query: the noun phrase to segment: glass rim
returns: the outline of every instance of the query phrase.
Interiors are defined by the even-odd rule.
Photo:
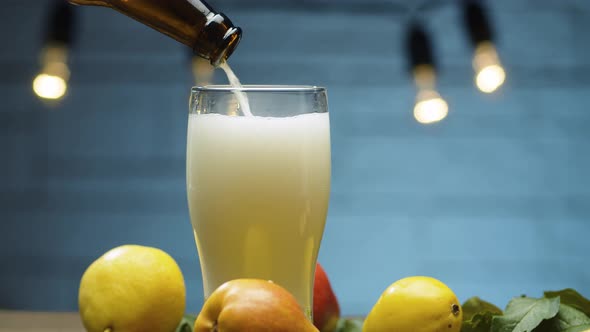
[[[326,91],[325,87],[310,85],[243,85],[240,87],[235,87],[227,84],[225,85],[213,85],[195,86],[191,88],[191,92],[232,92],[236,91],[247,92],[278,92],[315,93],[321,93]]]

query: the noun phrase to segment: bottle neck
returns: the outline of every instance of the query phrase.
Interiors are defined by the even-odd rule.
[[[227,17],[223,14],[218,14],[210,15],[203,28],[192,46],[193,51],[195,54],[210,60],[212,65],[217,66],[229,58],[237,46],[241,38],[242,31],[239,27],[235,27]]]
[[[235,27],[225,15],[215,12],[206,2],[199,0],[70,0],[73,4],[103,6],[110,7],[192,48],[195,54],[209,60],[212,64],[217,66],[232,54],[241,37],[241,28]]]

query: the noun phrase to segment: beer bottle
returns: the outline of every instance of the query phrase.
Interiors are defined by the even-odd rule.
[[[233,52],[241,37],[241,28],[235,27],[232,23],[224,14],[216,12],[205,1],[195,0],[69,0],[72,4],[102,6],[112,8],[192,48],[194,54],[209,60],[214,67],[226,60]]]

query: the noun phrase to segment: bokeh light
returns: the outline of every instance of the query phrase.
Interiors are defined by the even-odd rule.
[[[414,110],[414,116],[417,121],[422,124],[431,124],[443,120],[448,114],[448,104],[442,97],[438,96],[434,96],[424,99],[418,100],[415,105]]]
[[[35,94],[40,98],[48,100],[58,100],[64,97],[68,89],[68,83],[70,75],[70,71],[67,62],[67,49],[64,45],[58,44],[50,44],[41,52],[41,63],[42,67],[39,73],[33,80],[32,87]]]
[[[44,99],[48,99],[55,100],[59,99],[63,97],[67,91],[67,85],[66,81],[62,78],[58,76],[41,73],[34,79],[33,84],[33,90],[37,96]]]
[[[498,64],[493,64],[495,65],[490,65],[483,68],[478,72],[476,73],[475,82],[479,90],[485,93],[491,93],[495,91],[504,83],[506,76],[505,72],[503,67]]]
[[[502,66],[497,52],[495,47],[491,42],[487,41],[479,44],[476,48],[473,60],[473,67],[475,72],[475,76],[474,78],[475,84],[479,90],[485,93],[492,93],[502,86],[506,79],[506,74],[505,70]]]

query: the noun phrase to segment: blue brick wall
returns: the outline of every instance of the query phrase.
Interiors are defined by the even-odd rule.
[[[366,314],[384,288],[401,277],[419,274],[435,276],[450,285],[462,300],[476,294],[503,306],[511,296],[525,293],[538,296],[542,290],[573,287],[590,297],[590,263],[588,259],[590,226],[590,112],[590,51],[584,31],[590,31],[590,4],[584,1],[493,1],[491,7],[499,38],[499,49],[509,75],[505,88],[494,96],[482,96],[472,85],[469,51],[455,6],[444,5],[422,14],[433,37],[441,69],[440,90],[450,103],[450,115],[444,122],[431,126],[418,125],[411,116],[414,91],[406,71],[403,46],[406,12],[384,12],[366,4],[353,15],[354,2],[319,1],[306,7],[257,2],[253,8],[240,1],[220,0],[213,2],[245,30],[245,38],[230,63],[244,82],[272,84],[314,84],[328,86],[332,126],[333,183],[330,210],[320,258],[330,275],[345,314]],[[202,302],[200,271],[186,206],[184,170],[188,90],[192,82],[185,51],[174,42],[108,9],[81,8],[78,42],[71,56],[72,76],[69,95],[58,107],[40,103],[30,90],[30,81],[36,72],[41,30],[48,1],[24,2],[13,0],[0,4],[0,39],[6,41],[0,51],[0,260],[0,309],[76,310],[78,282],[86,266],[107,249],[129,242],[160,247],[176,257],[187,279],[189,311],[197,312]]]

